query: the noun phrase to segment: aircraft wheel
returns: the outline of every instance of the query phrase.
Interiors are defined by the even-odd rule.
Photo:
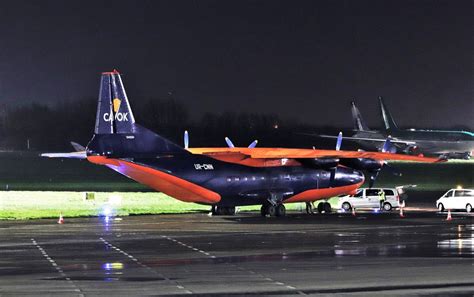
[[[441,212],[443,212],[445,209],[443,204],[441,203],[439,203],[438,206],[438,210]]]
[[[466,207],[466,212],[469,213],[472,211],[472,205],[471,204],[467,204]]]
[[[276,216],[276,211],[277,211],[275,206],[271,205],[267,206],[267,214],[271,216],[272,217]]]
[[[321,213],[323,212],[324,208],[324,202],[320,202],[317,207],[318,212]]]
[[[325,213],[331,213],[332,209],[330,203],[326,202],[324,204],[324,209]]]
[[[392,205],[389,203],[384,203],[383,205],[383,209],[388,212],[392,210]]]
[[[342,209],[344,209],[344,211],[350,211],[352,208],[350,204],[351,203],[345,202],[342,204]]]
[[[276,206],[276,216],[279,217],[284,217],[286,214],[286,207],[282,204],[278,204],[280,205]]]

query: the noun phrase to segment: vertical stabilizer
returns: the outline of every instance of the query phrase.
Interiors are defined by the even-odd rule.
[[[392,115],[391,114],[387,108],[382,97],[380,96],[379,95],[379,100],[380,108],[381,112],[385,127],[386,130],[398,130],[398,127],[393,119]]]
[[[134,133],[136,130],[134,117],[124,88],[119,72],[115,70],[115,71],[102,73],[96,119],[95,130],[95,134]]]
[[[354,125],[354,129],[358,131],[368,131],[369,129],[368,127],[363,120],[361,114],[354,101],[352,101],[351,104],[352,107],[351,108],[353,121]]]

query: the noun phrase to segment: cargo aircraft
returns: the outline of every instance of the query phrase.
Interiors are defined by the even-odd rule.
[[[353,101],[351,104],[351,108],[355,134],[351,136],[344,137],[344,139],[355,141],[362,146],[368,149],[380,149],[387,138],[390,138],[392,145],[391,152],[400,151],[408,154],[437,156],[442,158],[455,159],[470,159],[474,149],[474,133],[466,131],[432,130],[412,129],[400,129],[393,118],[382,97],[379,97],[379,104],[381,114],[385,128],[384,130],[371,130],[365,123],[359,110]],[[336,136],[328,135],[318,135],[325,138],[336,138]]]
[[[427,162],[438,162],[440,159],[378,152],[360,152],[336,150],[297,149],[285,148],[258,148],[253,144],[248,147],[235,147],[232,143],[229,147],[213,148],[189,148],[189,141],[186,135],[184,148],[137,124],[124,88],[119,71],[102,72],[94,135],[84,150],[79,147],[74,153],[42,154],[46,157],[75,158],[83,158],[95,164],[104,165],[115,171],[149,187],[182,201],[210,205],[214,214],[235,214],[235,206],[252,205],[262,205],[260,213],[264,216],[284,216],[286,212],[284,203],[313,201],[343,194],[353,193],[364,183],[364,174],[360,171],[377,172],[382,168],[385,160],[401,160]]]

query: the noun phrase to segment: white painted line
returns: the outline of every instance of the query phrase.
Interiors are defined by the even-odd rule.
[[[168,282],[175,285],[178,289],[183,290],[185,294],[193,294],[193,292],[187,289],[183,286],[178,284],[175,280],[171,280],[171,279],[158,272],[154,269],[144,264],[143,264],[136,258],[124,251],[113,245],[104,239],[104,238],[100,237],[99,239],[105,244],[109,246],[113,249],[125,256],[126,256],[136,263],[138,265],[145,269],[146,269],[152,273],[159,275],[160,277],[164,279]],[[165,238],[164,236],[161,237]]]
[[[60,276],[64,278],[72,287],[73,291],[81,293],[82,292],[78,286],[68,277],[66,275],[64,272],[55,261],[55,260],[50,257],[42,247],[38,244],[36,240],[32,239],[31,240],[33,244],[41,253],[45,259],[47,259],[56,270]],[[84,295],[82,294],[77,295],[83,297]]]

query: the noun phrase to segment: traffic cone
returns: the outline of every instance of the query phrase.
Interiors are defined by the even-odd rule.
[[[352,216],[356,216],[356,214],[355,207],[352,207]]]
[[[64,224],[64,219],[62,214],[61,212],[58,220],[57,223],[60,224]]]
[[[449,208],[448,210],[448,212],[447,216],[446,221],[448,221],[452,220],[451,212]]]

